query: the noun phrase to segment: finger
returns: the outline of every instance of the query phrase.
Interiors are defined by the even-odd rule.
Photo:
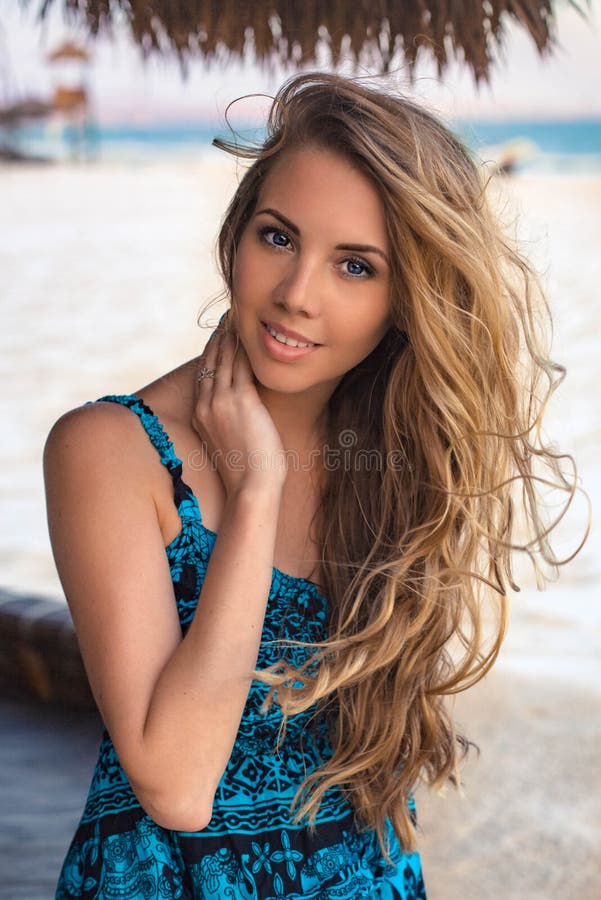
[[[235,339],[231,334],[225,333],[220,338],[216,363],[215,389],[219,392],[232,388],[232,372],[235,344]]]
[[[218,341],[221,333],[219,325],[209,336],[198,359],[200,366],[205,365],[208,357]]]
[[[227,332],[231,326],[229,322],[229,317],[227,313],[224,313],[219,320],[216,326],[207,339],[203,352],[203,356],[209,350],[212,344],[219,339],[222,334]]]
[[[232,375],[232,379],[234,386],[244,386],[250,384],[254,384],[254,374],[247,354],[242,343],[238,338],[235,349]]]
[[[214,332],[209,339],[206,347],[198,362],[197,375],[197,379],[200,395],[205,396],[212,392],[212,383],[214,378],[205,374],[203,377],[203,371],[210,370],[208,371],[216,370],[218,363],[219,345],[222,335]]]

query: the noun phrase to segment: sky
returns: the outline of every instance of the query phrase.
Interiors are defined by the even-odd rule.
[[[551,57],[539,58],[531,38],[518,26],[508,27],[504,52],[496,61],[490,84],[476,89],[470,70],[454,63],[439,83],[434,66],[429,62],[419,63],[413,87],[402,70],[396,77],[396,86],[427,101],[436,110],[451,117],[539,119],[601,117],[601,0],[590,0],[587,22],[564,0],[556,1],[558,45]],[[156,57],[144,64],[137,49],[124,30],[91,43],[93,58],[86,75],[96,120],[104,123],[197,122],[221,120],[227,103],[241,95],[255,92],[272,94],[288,73],[281,69],[271,75],[251,65],[207,69],[201,61],[192,62],[189,78],[183,82],[176,60]],[[67,37],[81,37],[81,32],[64,22],[61,0],[55,2],[49,20],[43,26],[34,19],[41,0],[31,0],[24,11],[16,0],[0,0],[0,105],[31,95],[48,96],[54,83],[78,81],[81,71],[52,67],[45,62],[45,54]]]

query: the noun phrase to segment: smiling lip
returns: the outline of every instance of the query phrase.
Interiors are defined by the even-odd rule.
[[[285,336],[303,343],[311,343],[319,346],[318,343],[299,333],[284,327],[277,323],[269,321],[263,321],[262,324],[271,328],[275,331],[284,335]]]
[[[319,349],[319,345],[315,345],[307,347],[293,347],[282,343],[272,336],[263,323],[260,323],[260,329],[265,349],[272,358],[280,362],[291,362],[309,355],[315,352]]]

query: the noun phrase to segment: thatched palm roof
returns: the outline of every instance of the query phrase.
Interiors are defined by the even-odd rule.
[[[477,82],[488,80],[493,47],[502,43],[506,24],[513,19],[526,29],[541,54],[552,49],[554,42],[554,10],[559,0],[350,0],[159,0],[59,0],[74,21],[84,22],[92,36],[108,29],[118,19],[127,21],[133,36],[145,56],[153,52],[175,52],[185,72],[189,58],[199,55],[209,62],[222,59],[224,50],[234,57],[241,57],[251,49],[258,61],[265,64],[278,60],[298,64],[315,63],[317,43],[320,39],[328,43],[334,64],[342,55],[357,59],[362,51],[368,51],[370,70],[386,71],[393,66],[403,65],[412,73],[418,55],[434,55],[440,76],[455,53],[471,68]],[[46,15],[55,0],[38,0],[40,18]],[[582,1],[564,0],[581,12]]]

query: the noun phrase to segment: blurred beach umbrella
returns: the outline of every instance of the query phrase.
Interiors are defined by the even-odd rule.
[[[52,105],[54,111],[74,115],[81,112],[85,114],[88,101],[88,94],[85,84],[85,68],[92,56],[83,45],[67,40],[62,42],[46,55],[46,61],[55,68],[59,68],[58,80],[54,85]]]
[[[93,36],[125,21],[145,57],[154,52],[175,53],[185,74],[190,59],[197,55],[209,62],[252,56],[261,64],[283,63],[299,66],[315,63],[325,47],[334,66],[343,58],[359,60],[372,71],[384,72],[404,64],[411,75],[418,56],[434,56],[440,76],[455,56],[471,69],[477,83],[488,80],[495,46],[502,46],[508,22],[518,23],[528,32],[541,56],[554,48],[554,10],[560,0],[349,0],[178,0],[58,0],[73,23],[83,23]],[[38,0],[40,18],[44,18],[56,0]],[[582,13],[582,5],[573,0],[562,0]],[[31,5],[32,0],[21,0],[22,4]]]
[[[47,62],[53,63],[66,60],[86,62],[90,59],[90,55],[84,47],[67,40],[61,44],[46,56]]]

